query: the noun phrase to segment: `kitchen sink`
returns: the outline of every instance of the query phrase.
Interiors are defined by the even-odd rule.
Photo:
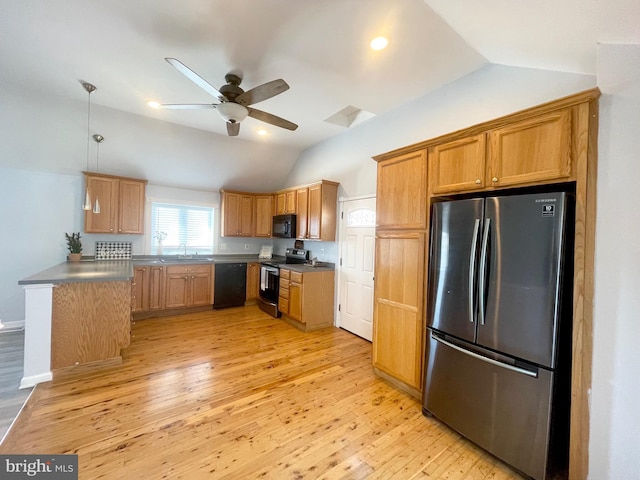
[[[158,261],[165,263],[182,263],[205,262],[214,262],[214,258],[210,257],[192,256],[186,257],[176,257],[168,259],[163,258]]]

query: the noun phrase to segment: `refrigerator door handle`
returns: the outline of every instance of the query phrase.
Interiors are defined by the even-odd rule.
[[[469,321],[474,324],[474,315],[475,311],[474,298],[474,285],[476,264],[477,254],[476,256],[478,237],[480,226],[480,219],[475,219],[475,223],[473,233],[471,245],[469,261],[469,277],[468,282],[469,296],[468,300],[469,304]]]
[[[480,270],[479,279],[479,289],[478,293],[479,301],[479,310],[480,324],[485,326],[485,301],[486,279],[487,257],[487,253],[491,218],[485,218],[481,252]]]
[[[431,337],[432,339],[453,349],[477,359],[514,372],[529,376],[535,378],[539,377],[537,372],[536,372],[511,365],[483,356],[454,344],[435,335],[432,332]]]

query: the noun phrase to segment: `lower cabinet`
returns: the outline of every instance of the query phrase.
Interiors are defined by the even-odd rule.
[[[182,308],[208,305],[212,304],[212,269],[210,265],[171,265],[166,268],[166,285],[165,308]]]
[[[413,395],[419,397],[422,386],[422,370],[424,323],[424,270],[426,239],[426,233],[413,231],[377,232],[376,251],[374,299],[373,364],[378,371],[405,384]]]
[[[134,319],[147,318],[174,309],[210,306],[213,302],[213,270],[211,264],[181,264],[179,265],[147,265],[134,267],[134,275],[131,285],[131,311]]]
[[[163,310],[165,303],[165,294],[164,290],[165,276],[164,266],[147,265],[149,266],[139,266],[134,268],[134,276],[132,282],[132,313],[137,314],[152,311]]]
[[[280,267],[279,310],[283,313],[283,318],[302,330],[309,331],[334,325],[334,296],[335,274],[334,270],[326,270],[307,272],[299,272]]]

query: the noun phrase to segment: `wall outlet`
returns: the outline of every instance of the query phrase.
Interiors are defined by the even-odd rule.
[[[220,250],[226,250],[227,248],[227,244],[223,243],[221,244],[220,245]]]
[[[244,248],[245,250],[249,250],[250,246],[249,244],[244,244]]]

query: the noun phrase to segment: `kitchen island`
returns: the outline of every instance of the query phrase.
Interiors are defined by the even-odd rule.
[[[25,326],[24,371],[20,388],[28,388],[38,383],[53,379],[52,371],[77,365],[108,361],[121,361],[121,350],[130,344],[130,314],[131,280],[133,273],[133,262],[129,260],[96,261],[65,262],[23,279],[17,282],[25,287]]]

